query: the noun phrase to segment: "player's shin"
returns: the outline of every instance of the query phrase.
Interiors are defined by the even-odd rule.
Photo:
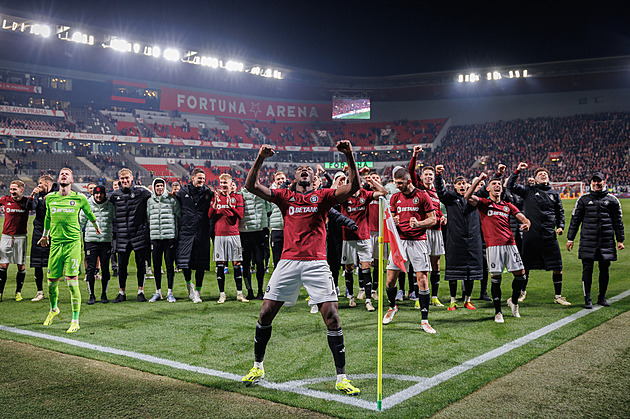
[[[346,286],[346,289],[348,293],[349,298],[353,296],[354,295],[353,290],[353,285],[354,281],[353,270],[347,267],[344,270],[344,274]]]
[[[71,296],[72,316],[72,320],[79,320],[80,309],[81,303],[81,292],[80,292],[78,280],[68,280],[67,282],[70,292]]]
[[[237,290],[239,293],[242,292],[242,284],[243,280],[242,267],[241,265],[234,265],[233,268],[234,274],[234,278]]]
[[[431,297],[437,297],[440,283],[440,272],[438,271],[432,271],[430,272],[431,292]]]
[[[218,263],[216,264],[217,274],[217,279],[219,290],[222,293],[226,292],[225,291],[225,264],[223,263]]]
[[[345,350],[343,334],[341,328],[334,330],[327,330],[327,338],[330,349],[333,355],[337,375],[345,374]]]
[[[491,279],[491,292],[493,304],[495,309],[495,313],[501,312],[501,276],[495,277],[494,275]]]
[[[430,301],[430,293],[428,289],[419,289],[419,297],[418,295],[421,312],[421,316],[422,320],[427,320],[428,318],[429,307]]]
[[[361,276],[365,291],[366,299],[371,299],[372,284],[370,268],[360,269],[360,276]]]
[[[264,359],[267,344],[270,340],[272,329],[272,325],[263,326],[257,323],[255,333],[255,343],[254,348],[255,362],[261,364],[261,366]]]
[[[525,276],[523,275],[515,275],[512,284],[512,295],[511,299],[514,304],[518,304],[518,299],[523,288],[523,283],[525,280]]]
[[[26,270],[24,269],[22,270],[18,270],[16,274],[16,293],[21,293],[24,282],[26,275]]]
[[[59,293],[58,285],[58,281],[50,281],[49,279],[48,284],[48,288],[50,307],[51,311],[55,311],[57,308],[57,304]]]
[[[1,268],[0,269],[0,294],[4,293],[4,290],[7,278],[7,269]]]
[[[553,273],[552,276],[553,283],[555,295],[559,296],[562,292],[562,288],[563,274],[561,273]]]

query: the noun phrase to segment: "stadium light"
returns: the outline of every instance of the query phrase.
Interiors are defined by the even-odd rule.
[[[171,61],[178,61],[180,58],[180,53],[178,50],[174,49],[165,49],[164,52],[163,56],[166,60]]]
[[[51,35],[51,30],[48,26],[40,24],[33,24],[31,27],[30,33],[36,35],[41,36],[47,38]]]
[[[139,53],[141,48],[140,44],[136,43],[134,43],[133,46],[133,52],[137,54]]]
[[[117,39],[112,39],[109,46],[113,49],[120,52],[130,52],[131,50],[131,44],[125,40],[116,38]]]
[[[225,69],[229,71],[233,71],[242,72],[244,71],[244,64],[241,62],[234,61],[230,60],[225,65]]]

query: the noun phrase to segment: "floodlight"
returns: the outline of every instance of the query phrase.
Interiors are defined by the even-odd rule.
[[[225,65],[226,70],[231,71],[237,71],[241,72],[244,71],[244,64],[240,62],[232,61],[228,61]]]
[[[83,41],[82,40],[83,34],[80,32],[74,32],[71,37],[71,41],[79,43]]]
[[[133,48],[133,52],[137,54],[140,52],[140,44],[136,43],[134,43]]]
[[[40,24],[32,24],[30,33],[36,35],[42,36],[45,37],[49,37],[51,33],[51,29],[48,26]]]
[[[180,58],[180,53],[178,50],[174,49],[165,49],[164,53],[163,55],[166,60],[173,61],[178,61]]]
[[[151,48],[152,50],[151,55],[156,58],[159,58],[161,54],[161,50],[159,46],[155,46]]]
[[[122,39],[112,39],[110,42],[110,47],[115,50],[118,51],[123,52],[127,52],[131,51],[131,44],[128,42]]]

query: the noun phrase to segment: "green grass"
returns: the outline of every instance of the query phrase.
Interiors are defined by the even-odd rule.
[[[203,304],[194,305],[188,300],[182,274],[176,274],[175,303],[135,303],[135,269],[132,267],[127,289],[132,300],[125,303],[87,306],[86,282],[80,281],[84,302],[81,313],[81,330],[70,337],[81,341],[133,351],[236,374],[245,374],[253,362],[253,333],[261,302],[238,303],[231,272],[227,277],[228,303],[217,305],[218,292],[215,273],[207,273],[202,293]],[[491,302],[473,301],[479,310],[448,312],[445,308],[431,308],[430,321],[438,333],[432,337],[419,330],[420,314],[408,300],[398,306],[400,310],[393,322],[384,329],[383,373],[430,377],[563,318],[582,309],[581,266],[576,249],[570,253],[563,250],[565,269],[563,294],[575,305],[568,308],[553,304],[553,289],[550,272],[534,271],[529,282],[527,298],[521,307],[521,319],[513,319],[506,308],[505,325],[495,325]],[[489,362],[457,376],[387,411],[387,415],[415,417],[429,416],[492,381],[623,312],[630,310],[630,297],[591,314]],[[275,321],[265,360],[266,379],[275,382],[330,376],[334,376],[334,365],[326,340],[326,329],[320,315],[310,315],[303,289],[296,306],[283,308]],[[341,417],[360,417],[376,415],[359,408],[259,387],[245,388],[239,383],[179,370],[30,337],[0,331],[0,338],[25,342],[45,348],[122,365],[150,372]],[[63,311],[50,328],[41,326],[48,308],[48,299],[38,303],[27,301],[36,293],[31,268],[23,292],[25,300],[18,303],[12,300],[15,266],[11,266],[4,301],[0,303],[0,324],[64,337],[70,318],[69,290],[62,284],[59,307]],[[351,379],[353,374],[376,373],[377,315],[364,310],[361,303],[357,308],[348,308],[346,299],[340,298],[340,312],[347,352],[347,370]],[[630,288],[626,273],[630,268],[630,257],[626,250],[619,252],[619,260],[612,265],[608,296],[613,296]],[[362,391],[361,399],[376,401],[376,380],[355,380]],[[384,379],[383,396],[387,397],[414,383]],[[333,392],[333,379],[309,388]],[[443,302],[448,300],[448,286],[443,280],[439,295]],[[504,301],[511,291],[511,281],[506,275],[503,287]],[[568,224],[574,201],[564,201]],[[110,284],[109,298],[116,295],[117,283],[115,277]],[[155,289],[150,279],[145,290],[148,298]],[[624,214],[629,214],[630,202],[623,200]],[[563,249],[566,239],[562,236],[559,243]],[[97,283],[97,296],[101,286]],[[597,291],[596,279],[593,290]]]

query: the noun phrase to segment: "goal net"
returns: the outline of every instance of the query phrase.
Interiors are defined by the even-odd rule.
[[[550,182],[550,186],[559,192],[561,198],[564,199],[575,198],[579,198],[583,194],[585,190],[585,186],[584,182]]]

